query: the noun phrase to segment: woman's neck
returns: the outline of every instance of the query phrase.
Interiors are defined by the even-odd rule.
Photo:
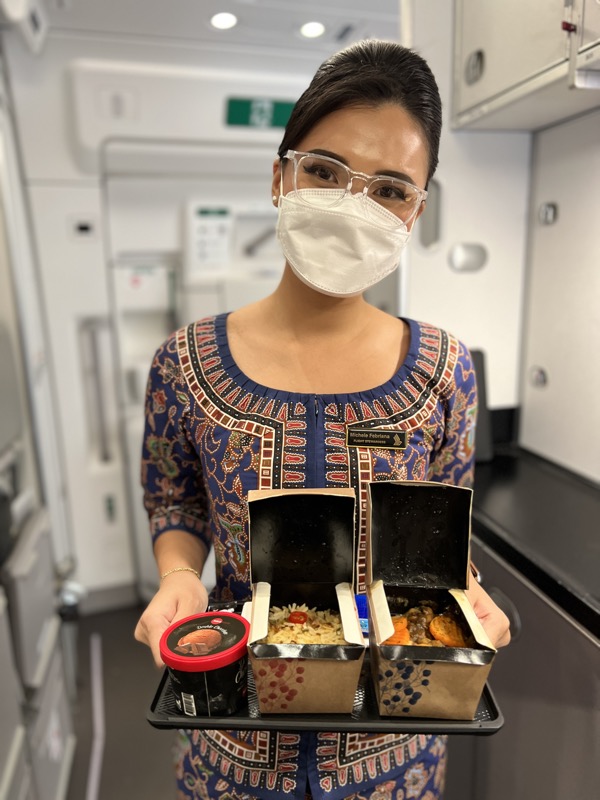
[[[375,309],[366,302],[361,295],[350,297],[331,297],[312,289],[297,278],[287,263],[281,281],[275,292],[263,301],[263,308],[271,325],[300,338],[347,336],[357,333],[369,322]]]
[[[273,294],[262,300],[232,312],[227,321],[228,340],[232,356],[241,371],[256,383],[282,391],[323,394],[359,392],[382,385],[395,374],[406,355],[410,339],[408,328],[399,320],[367,303],[362,297],[334,298],[316,292],[305,285],[286,267],[281,283]]]

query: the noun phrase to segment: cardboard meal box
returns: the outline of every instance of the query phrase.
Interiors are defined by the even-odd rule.
[[[391,481],[368,484],[367,563],[367,592],[369,608],[369,638],[372,672],[380,716],[394,716],[470,720],[474,718],[496,652],[465,594],[470,566],[470,537],[472,490],[433,482]],[[382,644],[395,633],[392,617],[420,604],[434,603],[438,613],[448,608],[457,618],[468,636],[468,647],[449,647],[409,644]]]
[[[248,493],[251,580],[252,589],[251,626],[248,648],[261,713],[286,714],[352,713],[365,651],[354,595],[356,554],[355,529],[355,492],[351,489],[317,489],[311,490],[253,490]],[[265,644],[262,640],[267,636],[271,606],[283,607],[294,603],[322,611],[329,610],[340,613],[346,644]]]

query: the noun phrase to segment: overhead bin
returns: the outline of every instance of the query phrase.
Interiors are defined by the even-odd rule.
[[[456,128],[486,130],[539,130],[600,106],[600,4],[595,0],[572,0],[568,2],[541,0],[505,0],[501,3],[490,0],[456,0],[452,125]]]

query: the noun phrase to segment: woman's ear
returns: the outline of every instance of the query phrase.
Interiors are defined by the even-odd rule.
[[[275,206],[281,193],[281,176],[282,162],[280,158],[276,158],[273,163],[272,195]]]

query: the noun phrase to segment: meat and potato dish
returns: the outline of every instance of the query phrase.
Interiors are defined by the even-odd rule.
[[[405,613],[393,615],[394,634],[381,644],[386,645],[413,645],[443,647],[472,647],[472,637],[456,613],[451,609],[444,609],[441,613],[437,613],[437,604],[424,601],[408,609]]]

